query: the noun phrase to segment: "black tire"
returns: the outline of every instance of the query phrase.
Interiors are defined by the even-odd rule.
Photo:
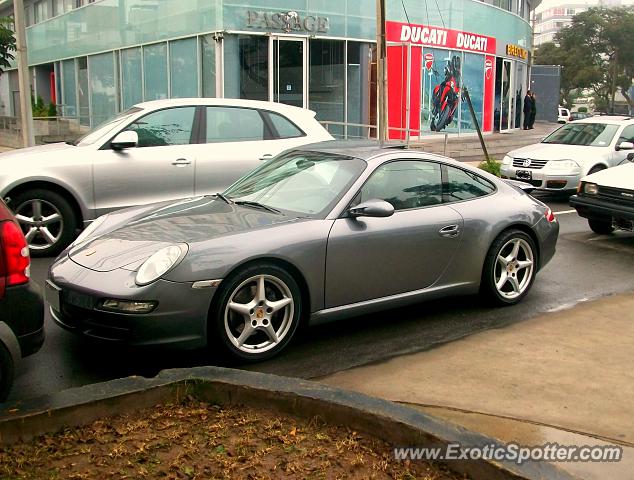
[[[12,385],[14,376],[14,368],[13,361],[9,352],[3,343],[0,341],[0,403],[5,401],[8,395]]]
[[[607,220],[592,219],[588,219],[588,224],[592,231],[598,234],[602,235],[606,235],[611,234],[614,230],[611,219]]]
[[[449,117],[451,116],[449,107],[448,109],[447,107],[442,113],[441,111],[440,117],[436,126],[436,131],[440,131],[447,127],[449,123]]]
[[[601,171],[605,169],[605,167],[601,165],[595,165],[589,170],[588,175]]]
[[[483,272],[481,282],[481,294],[490,301],[497,305],[513,305],[518,303],[527,295],[531,288],[535,278],[539,261],[537,249],[534,242],[530,236],[520,230],[512,229],[503,232],[494,240],[485,258]],[[522,249],[526,248],[530,250],[532,258],[532,268],[528,271],[523,272],[525,268],[511,271],[507,276],[512,275],[516,280],[521,288],[518,296],[512,296],[515,292],[509,292],[503,291],[508,289],[510,282],[505,283],[500,290],[496,285],[496,280],[502,268],[498,261],[498,257],[502,254],[508,252],[509,242],[519,240]],[[517,260],[524,261],[528,261],[528,255],[519,255]],[[530,272],[530,277],[525,279],[524,275],[528,275]]]
[[[11,207],[15,213],[30,216],[34,215],[33,204],[39,200],[42,210],[42,215],[46,215],[56,211],[61,218],[61,223],[50,224],[50,233],[54,235],[55,239],[52,243],[47,242],[45,236],[39,230],[29,242],[31,257],[47,257],[57,255],[72,242],[75,237],[78,226],[78,220],[72,207],[67,199],[56,192],[42,189],[32,189],[20,193],[11,199]],[[31,226],[21,222],[22,229],[26,237]],[[46,224],[41,227],[49,228]]]
[[[210,348],[218,347],[233,360],[244,362],[258,362],[275,356],[289,344],[298,329],[302,315],[302,300],[301,291],[295,279],[283,268],[267,262],[263,262],[250,265],[235,272],[223,281],[215,295],[210,314],[208,332],[208,341]],[[246,304],[250,296],[254,295],[253,302],[257,296],[257,284],[249,283],[241,288],[242,283],[259,276],[267,277],[265,285],[266,301],[278,301],[282,298],[270,298],[270,296],[292,298],[292,304],[289,308],[285,307],[277,312],[268,313],[268,308],[256,308],[242,316],[227,307],[232,299],[235,303]],[[269,317],[271,326],[280,329],[278,333],[284,331],[283,336],[276,345],[260,324],[246,340],[268,342],[273,346],[263,347],[264,351],[259,351],[255,348],[247,352],[237,347],[230,338],[230,332],[234,332],[233,339],[242,331],[239,329],[241,321],[244,330],[248,322],[259,321],[265,323]],[[286,293],[283,292],[282,284],[286,286]],[[247,349],[251,347],[245,343]],[[227,322],[224,321],[227,314]],[[277,286],[276,281],[281,283]]]

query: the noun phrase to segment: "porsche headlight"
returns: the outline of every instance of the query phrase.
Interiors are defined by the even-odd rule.
[[[157,251],[146,260],[139,269],[136,276],[135,281],[138,286],[143,286],[153,282],[161,277],[179,263],[188,251],[188,247],[186,244],[170,245]]]
[[[508,155],[503,156],[502,165],[510,165],[512,162],[512,157]]]
[[[548,169],[552,171],[562,171],[560,172],[574,171],[579,169],[579,165],[575,161],[571,160],[557,160],[553,161],[548,161]]]
[[[84,242],[89,239],[89,238],[105,221],[108,217],[107,213],[106,215],[100,216],[86,227],[75,240],[72,245],[77,245]]]

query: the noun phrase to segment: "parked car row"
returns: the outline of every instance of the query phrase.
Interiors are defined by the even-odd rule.
[[[634,189],[631,184],[634,120],[614,117],[589,118],[566,124],[536,145],[510,152],[503,160],[502,179],[441,156],[362,142],[335,142],[310,111],[266,102],[208,99],[182,99],[139,104],[70,144],[54,144],[1,155],[0,189],[15,211],[15,220],[0,208],[0,314],[0,401],[7,392],[14,361],[37,350],[43,341],[43,304],[36,286],[29,281],[29,257],[60,254],[51,266],[45,288],[46,304],[53,320],[66,331],[103,342],[216,349],[239,361],[259,361],[281,353],[301,327],[450,295],[481,293],[499,305],[515,304],[528,294],[539,270],[553,257],[560,225],[548,207],[527,193],[531,190],[564,191],[580,188],[571,202],[596,232],[607,233],[616,226],[632,230]],[[624,163],[623,167],[600,171]]]

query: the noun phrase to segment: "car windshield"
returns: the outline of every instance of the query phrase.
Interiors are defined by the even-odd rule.
[[[97,126],[73,142],[74,145],[88,145],[93,143],[127,121],[130,117],[143,110],[138,107],[133,107],[123,112],[122,112]]]
[[[558,144],[586,146],[604,147],[610,145],[613,138],[619,127],[617,125],[598,123],[576,123],[574,124],[566,124],[545,138],[541,143],[552,144]]]
[[[238,181],[224,192],[224,196],[233,202],[254,202],[292,215],[314,217],[327,213],[345,193],[367,166],[363,160],[345,156],[320,152],[302,152],[294,151],[282,155],[269,161]]]

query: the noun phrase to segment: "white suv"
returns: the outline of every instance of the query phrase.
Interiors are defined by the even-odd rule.
[[[539,143],[511,151],[503,159],[501,170],[502,177],[523,181],[531,184],[541,190],[552,191],[571,191],[576,189],[581,178],[589,174],[626,162],[628,153],[634,150],[634,119],[628,117],[610,116],[598,116],[575,121],[562,126]]]
[[[558,106],[558,123],[568,123],[570,119],[570,113],[569,109],[560,106],[559,108]]]

